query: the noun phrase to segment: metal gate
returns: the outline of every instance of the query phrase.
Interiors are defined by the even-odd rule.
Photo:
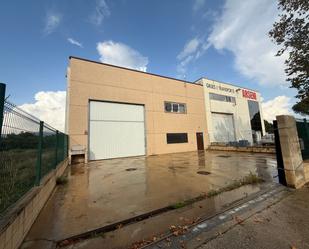
[[[285,186],[287,185],[285,174],[283,159],[282,154],[280,142],[280,139],[278,127],[277,120],[274,120],[273,122],[273,126],[275,138],[276,157],[277,161],[277,167],[278,173],[279,183]]]
[[[297,129],[298,135],[300,142],[301,151],[303,159],[304,160],[309,159],[309,125],[306,119],[297,119],[296,122]]]

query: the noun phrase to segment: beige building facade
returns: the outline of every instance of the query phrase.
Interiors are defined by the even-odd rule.
[[[66,130],[70,138],[70,148],[79,145],[84,146],[86,159],[95,160],[119,157],[146,155],[191,151],[207,148],[209,141],[207,131],[203,85],[199,83],[193,83],[157,75],[74,57],[70,57],[67,78]]]

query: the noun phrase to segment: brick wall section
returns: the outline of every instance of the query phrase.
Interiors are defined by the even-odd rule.
[[[52,193],[56,185],[56,181],[57,177],[63,174],[68,164],[68,160],[66,160],[59,164],[57,168],[49,173],[42,181],[41,185],[39,187],[35,187],[20,200],[15,206],[0,222],[0,249],[15,249],[19,248],[25,237],[29,231],[32,225]]]

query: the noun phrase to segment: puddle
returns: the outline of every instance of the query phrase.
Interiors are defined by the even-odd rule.
[[[127,168],[126,171],[133,171],[137,170],[137,168]]]
[[[186,169],[189,167],[181,166],[171,166],[168,168],[174,170],[179,169]]]
[[[219,155],[216,157],[228,158],[232,156],[229,155]]]
[[[139,214],[144,214],[165,207],[167,203],[179,203],[186,199],[191,199],[205,192],[210,193],[218,190],[249,174],[250,171],[269,182],[278,181],[272,177],[278,174],[277,169],[271,165],[276,165],[275,155],[262,154],[205,152],[201,153],[191,152],[154,156],[139,159],[131,158],[96,161],[88,164],[82,164],[69,167],[69,181],[67,185],[58,189],[43,209],[27,237],[29,240],[43,237],[53,240],[60,240],[100,228],[105,227],[120,220],[125,220],[133,218]],[[261,159],[266,159],[264,164],[260,163]],[[217,157],[221,156],[232,156],[228,158]],[[264,166],[269,166],[266,170]]]
[[[197,174],[205,175],[209,175],[210,173],[211,172],[203,171],[198,171]]]

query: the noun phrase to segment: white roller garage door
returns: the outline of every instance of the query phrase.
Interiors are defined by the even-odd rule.
[[[90,126],[89,143],[89,159],[94,160],[132,156],[145,155],[145,137],[144,114],[144,106],[140,105],[125,104],[94,101],[90,101],[90,109],[89,122]]]
[[[233,115],[232,114],[212,113],[213,136],[214,140],[213,142],[222,142],[227,143],[225,142],[235,141],[235,130],[234,126]]]

